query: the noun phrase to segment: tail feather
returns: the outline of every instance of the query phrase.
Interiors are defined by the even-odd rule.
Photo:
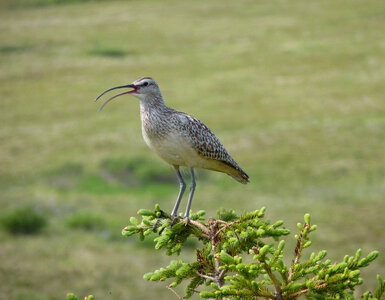
[[[237,165],[239,164],[230,163],[226,161],[221,161],[224,163],[229,167],[225,172],[226,173],[233,178],[239,182],[243,184],[246,184],[250,182],[249,180],[249,176]]]
[[[229,177],[230,176],[239,182],[243,184],[246,184],[250,182],[249,180],[249,176],[241,169],[237,170],[236,174],[234,174],[235,172],[230,174],[228,173]]]

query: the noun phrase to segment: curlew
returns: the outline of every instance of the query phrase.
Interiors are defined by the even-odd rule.
[[[132,83],[127,85],[118,86],[107,90],[97,97],[96,101],[108,92],[117,89],[131,88],[129,90],[116,95],[104,102],[99,111],[110,101],[124,94],[130,94],[140,99],[140,112],[142,127],[142,134],[145,141],[152,150],[175,169],[180,185],[179,193],[171,215],[175,220],[181,200],[186,188],[186,184],[180,172],[180,166],[189,167],[191,174],[191,182],[187,205],[184,217],[188,224],[190,210],[196,185],[194,172],[194,168],[206,169],[225,173],[241,183],[245,184],[249,182],[249,177],[239,166],[226,150],[219,140],[206,125],[196,118],[185,113],[167,107],[164,101],[158,85],[155,80],[149,77],[145,77],[136,80]]]

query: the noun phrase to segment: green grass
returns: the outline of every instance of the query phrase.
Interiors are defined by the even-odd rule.
[[[0,217],[0,223],[1,227],[10,233],[15,235],[18,234],[37,234],[47,225],[47,221],[44,215],[35,208],[30,205],[26,205],[17,209],[11,210],[4,213]]]
[[[172,170],[155,156],[142,140],[137,99],[128,96],[117,99],[97,114],[100,103],[92,102],[98,94],[110,87],[131,82],[141,76],[151,76],[158,80],[168,105],[197,116],[213,130],[233,156],[250,176],[251,183],[244,187],[223,174],[199,173],[193,210],[205,209],[208,216],[213,216],[219,207],[250,211],[267,205],[270,219],[283,219],[292,230],[306,211],[320,228],[314,238],[314,247],[328,250],[331,258],[339,259],[361,247],[365,253],[377,248],[382,255],[365,271],[363,288],[373,288],[376,283],[375,274],[384,271],[385,150],[385,31],[385,7],[382,1],[267,1],[263,2],[229,1],[77,1],[3,0],[0,4],[0,168],[1,208],[13,210],[33,202],[41,207],[50,222],[40,235],[21,237],[0,230],[0,299],[51,299],[65,296],[70,291],[80,295],[96,294],[98,300],[110,297],[117,299],[171,299],[165,284],[155,285],[142,280],[142,274],[165,264],[168,258],[157,257],[152,250],[119,237],[120,231],[139,208],[149,208],[158,203],[171,210],[178,191],[177,179],[172,179]],[[66,219],[80,211],[103,217],[108,235],[69,229]]]
[[[92,231],[93,230],[101,230],[106,227],[105,226],[105,222],[103,218],[104,217],[87,212],[77,212],[79,213],[72,214],[67,220],[67,226],[73,229],[80,229]]]

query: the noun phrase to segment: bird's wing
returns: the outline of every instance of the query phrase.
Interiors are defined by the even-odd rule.
[[[178,117],[182,130],[191,141],[192,145],[198,154],[208,159],[212,159],[220,161],[226,164],[235,169],[244,173],[239,166],[226,150],[219,140],[205,124],[196,118],[186,114],[180,113]]]
[[[211,170],[214,170],[226,173],[238,181],[244,184],[249,183],[249,177],[239,166],[226,150],[215,135],[211,131],[205,124],[196,118],[184,113],[171,109],[169,109],[169,113],[170,123],[174,123],[178,127],[178,132],[185,137],[185,141],[189,143],[201,157],[210,160],[214,160],[223,165],[223,168],[214,168]]]

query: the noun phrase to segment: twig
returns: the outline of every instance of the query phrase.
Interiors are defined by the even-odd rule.
[[[200,294],[200,291],[195,289],[193,289],[191,288],[190,290],[198,294]]]
[[[307,288],[304,289],[299,291],[298,291],[292,294],[290,294],[290,297],[294,297],[299,296],[303,294],[306,294],[307,293],[309,289]],[[324,282],[322,283],[318,285],[317,284],[317,289],[323,288],[329,285],[328,284],[327,282],[326,282]]]
[[[167,288],[173,292],[175,294],[179,300],[184,300],[184,298],[180,296],[179,295],[169,284],[167,287]]]
[[[225,224],[225,226],[221,227],[216,233],[215,235],[217,235],[224,230],[229,227],[239,222],[237,221],[235,221],[228,223],[221,220],[216,220],[218,223]],[[222,222],[219,222],[220,221]]]
[[[282,291],[280,286],[277,280],[277,279],[272,272],[270,267],[268,265],[264,264],[264,268],[266,271],[270,279],[271,279],[274,286],[276,290],[276,294],[278,295],[280,295],[275,298],[277,299],[281,299],[278,297],[280,296],[282,299]]]
[[[223,281],[221,277],[219,276],[220,274],[219,266],[220,268],[221,264],[221,263],[219,259],[219,255],[217,253],[216,249],[217,245],[216,232],[218,222],[215,221],[217,220],[209,219],[208,224],[209,222],[210,230],[210,234],[209,234],[211,242],[211,250],[214,260],[214,276],[213,280],[220,289],[223,285]],[[221,297],[217,300],[222,300],[223,298]]]
[[[274,286],[276,291],[275,295],[275,299],[282,299],[282,290],[279,284],[278,280],[274,274],[273,274],[271,269],[269,265],[266,264],[266,262],[260,259],[259,261],[263,264],[263,267],[271,280]],[[253,250],[255,254],[259,254],[259,251],[257,247],[253,247],[252,250]]]
[[[301,255],[302,247],[302,243],[303,235],[305,228],[309,228],[310,226],[309,224],[305,223],[303,229],[302,229],[299,237],[297,243],[295,250],[295,257],[289,270],[288,281],[289,282],[294,273],[294,267],[299,261]]]
[[[228,222],[218,219],[215,221],[218,223],[224,224],[228,224]]]
[[[209,238],[210,232],[210,231],[206,226],[201,223],[194,220],[190,220],[189,222],[196,227],[197,227],[203,231],[207,238]]]
[[[210,227],[211,251],[214,258],[214,280],[218,287],[219,287],[223,286],[218,277],[219,273],[220,273],[219,268],[221,264],[220,263],[219,257],[216,252],[216,246],[217,246],[215,230],[217,224],[218,223],[210,219],[209,223]]]
[[[202,274],[198,272],[197,273],[198,275],[203,278],[207,279],[211,281],[215,281],[214,278],[214,277]]]
[[[226,270],[221,270],[221,271],[218,276],[220,279],[221,280],[223,280],[223,275],[225,274]]]

